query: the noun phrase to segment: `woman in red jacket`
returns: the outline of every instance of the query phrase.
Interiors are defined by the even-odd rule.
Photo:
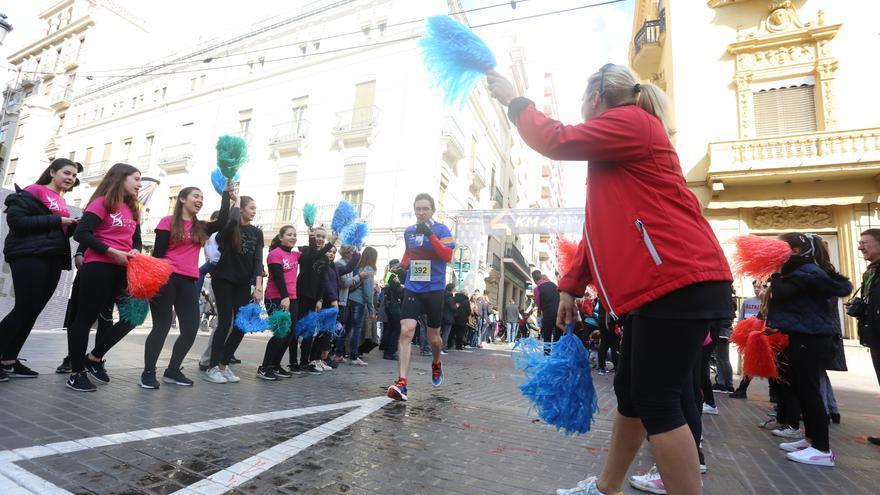
[[[681,397],[700,352],[711,319],[733,318],[729,303],[732,275],[717,239],[702,214],[700,202],[688,188],[671,141],[664,93],[652,84],[639,84],[629,69],[608,63],[589,78],[582,105],[583,123],[569,127],[542,114],[529,99],[519,97],[510,82],[493,71],[488,76],[489,90],[507,109],[523,140],[532,148],[551,159],[589,161],[584,233],[571,267],[559,282],[560,302],[557,323],[560,327],[576,320],[575,299],[583,295],[587,284],[595,284],[602,304],[613,317],[628,316],[615,383],[618,406],[608,460],[600,476],[586,481],[584,493],[618,493],[627,471],[645,437],[649,438],[662,480],[657,477],[657,484],[674,494],[695,494],[701,491],[697,449],[685,419]]]

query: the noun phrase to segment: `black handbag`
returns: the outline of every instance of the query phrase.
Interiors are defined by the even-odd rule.
[[[832,337],[831,347],[831,351],[829,354],[825,364],[825,369],[831,371],[848,371],[845,354],[843,339],[839,334]]]

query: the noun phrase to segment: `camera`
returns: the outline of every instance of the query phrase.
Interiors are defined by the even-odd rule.
[[[867,304],[865,300],[861,297],[855,297],[846,303],[846,312],[850,317],[860,318],[864,317],[867,313]]]

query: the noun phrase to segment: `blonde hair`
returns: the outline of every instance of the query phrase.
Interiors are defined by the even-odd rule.
[[[668,99],[663,90],[653,84],[648,83],[640,84],[631,70],[624,66],[611,64],[607,64],[588,78],[587,95],[597,93],[608,108],[612,108],[626,105],[636,105],[657,118],[662,124],[668,136],[671,136],[674,132],[668,119]]]

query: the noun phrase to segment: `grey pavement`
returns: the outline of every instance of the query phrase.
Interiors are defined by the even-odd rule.
[[[369,368],[344,366],[319,376],[302,375],[278,382],[264,382],[254,377],[266,338],[247,336],[237,354],[245,363],[235,366],[242,383],[221,385],[207,383],[198,376],[196,357],[208,340],[201,334],[183,370],[197,382],[192,389],[163,384],[161,390],[141,390],[136,383],[142,367],[144,334],[129,335],[106,357],[111,383],[90,394],[76,393],[63,387],[65,376],[52,372],[66,351],[66,336],[60,332],[34,332],[22,353],[30,366],[43,374],[36,380],[19,379],[0,384],[4,415],[0,423],[0,450],[24,453],[13,463],[0,451],[0,488],[3,493],[146,494],[191,493],[230,470],[240,481],[228,494],[363,494],[547,494],[599,472],[607,452],[615,401],[611,387],[613,375],[595,377],[601,410],[589,435],[566,437],[528,415],[528,404],[518,393],[508,345],[453,353],[444,358],[446,383],[436,390],[430,386],[430,360],[415,353],[408,403],[381,403],[361,419],[347,420],[358,406],[330,405],[380,397],[396,376],[396,362],[381,360],[377,350],[366,356]],[[709,471],[703,478],[706,494],[867,494],[880,492],[880,448],[866,444],[865,435],[880,434],[880,392],[865,350],[848,346],[850,373],[832,373],[843,421],[831,427],[832,447],[838,455],[837,468],[806,467],[786,460],[770,433],[757,427],[771,410],[764,381],[753,382],[747,401],[718,397],[721,415],[704,417],[705,449]],[[647,443],[634,463],[632,473],[647,470],[653,462]],[[167,361],[175,335],[170,335],[159,366]],[[289,411],[314,406],[328,406],[322,410]],[[51,444],[49,449],[18,449]],[[74,443],[68,442],[104,435],[113,435]]]

